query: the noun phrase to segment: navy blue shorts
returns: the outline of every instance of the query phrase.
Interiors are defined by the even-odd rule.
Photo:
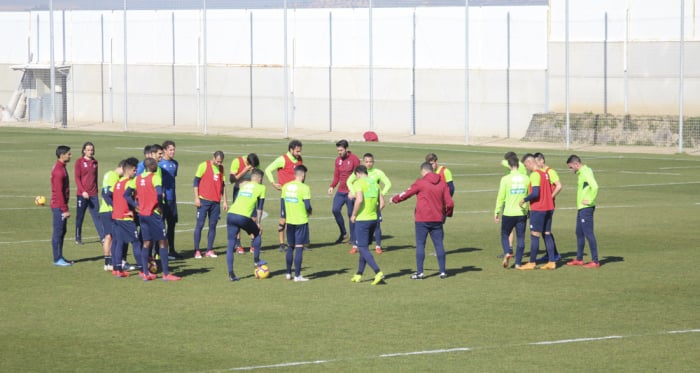
[[[355,221],[355,231],[352,236],[355,241],[354,244],[357,246],[369,246],[372,242],[373,237],[378,224],[378,220],[373,220],[369,221]]]
[[[553,209],[548,211],[530,211],[530,232],[546,232],[551,230],[551,222],[553,213]]]
[[[112,235],[113,233],[113,225],[112,212],[103,212],[99,214],[100,221],[103,227],[103,231],[105,235]]]
[[[137,227],[135,222],[131,220],[114,220],[113,229],[113,235],[116,240],[123,243],[131,243],[135,241],[139,241],[139,237]]]
[[[308,223],[299,225],[289,224],[286,225],[287,235],[287,241],[289,246],[291,247],[308,244],[310,243],[310,238],[309,234]]]
[[[166,233],[164,224],[163,220],[161,216],[156,214],[148,216],[140,216],[139,220],[140,224],[141,231],[142,237],[144,241],[158,241],[166,239]]]

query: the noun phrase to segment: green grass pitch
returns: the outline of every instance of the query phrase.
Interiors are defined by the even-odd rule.
[[[225,222],[220,220],[216,243],[219,259],[192,260],[192,232],[194,225],[192,178],[197,164],[219,149],[226,152],[225,169],[234,157],[256,151],[264,166],[286,150],[287,140],[247,139],[218,136],[63,131],[2,128],[0,132],[0,151],[3,161],[0,200],[0,372],[151,371],[184,372],[216,372],[248,368],[264,371],[415,371],[693,371],[700,365],[700,278],[697,263],[700,210],[700,158],[683,155],[577,153],[594,171],[601,186],[596,214],[596,231],[603,266],[594,270],[562,266],[556,270],[522,272],[500,267],[499,227],[491,217],[498,183],[504,172],[499,160],[507,149],[420,144],[351,143],[350,150],[359,155],[369,151],[394,184],[391,194],[400,192],[419,176],[418,167],[427,152],[435,152],[455,177],[455,216],[446,223],[448,279],[438,279],[435,257],[426,257],[426,281],[411,281],[408,275],[415,269],[413,219],[414,200],[384,208],[384,254],[374,256],[388,277],[384,285],[370,286],[370,270],[359,285],[349,281],[357,266],[357,256],[348,254],[348,244],[334,245],[338,232],[330,211],[331,197],[327,195],[336,148],[332,142],[305,141],[303,150],[314,210],[310,226],[313,251],[305,253],[302,273],[312,281],[297,284],[284,279],[284,256],[277,251],[278,192],[268,186],[262,257],[270,262],[271,278],[254,280],[251,254],[237,255],[235,265],[241,282],[228,282],[225,260]],[[175,245],[188,259],[170,262],[173,272],[184,277],[179,283],[143,282],[136,277],[117,279],[102,271],[102,254],[91,219],[85,218],[83,247],[73,244],[74,217],[69,222],[64,254],[77,262],[72,268],[55,268],[51,262],[51,217],[49,207],[34,207],[35,195],[50,196],[49,173],[57,144],[71,145],[74,160],[78,158],[83,141],[94,141],[101,174],[129,155],[140,158],[145,143],[159,143],[168,138],[176,141],[180,170],[177,182],[180,218]],[[575,176],[563,164],[570,152],[544,150],[549,164],[558,170],[565,188],[558,199],[553,229],[560,252],[569,260],[575,253]],[[543,149],[513,149],[519,154]],[[70,208],[75,211],[75,196],[71,194]],[[72,163],[68,165],[73,188]]]

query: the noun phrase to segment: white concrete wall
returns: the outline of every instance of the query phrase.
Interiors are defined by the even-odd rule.
[[[413,15],[416,19],[416,96],[415,119],[417,134],[439,133],[450,136],[464,136],[464,87],[465,41],[464,8],[379,8],[373,10],[373,110],[370,114],[369,43],[368,9],[288,9],[288,44],[290,123],[292,127],[322,130],[330,128],[345,131],[367,131],[372,116],[376,132],[410,134],[413,117],[411,107],[413,52]],[[564,110],[564,0],[552,0],[550,7],[470,7],[469,52],[470,80],[470,136],[522,137],[533,113]],[[571,111],[603,111],[602,46],[605,15],[608,11],[608,111],[614,113],[622,112],[624,99],[623,66],[627,60],[629,112],[664,114],[677,112],[679,0],[571,1]],[[208,124],[241,127],[253,127],[278,128],[284,126],[284,34],[282,10],[208,10],[207,15],[207,56]],[[131,11],[127,13],[128,121],[147,123],[195,124],[203,118],[196,116],[204,95],[202,11]],[[69,121],[124,120],[124,14],[120,11],[55,11],[55,62],[74,66],[68,85]],[[10,65],[26,63],[30,54],[34,63],[49,62],[49,12],[0,13],[0,34],[5,36],[0,53],[0,103],[7,100],[19,82],[19,74],[8,70]],[[686,113],[700,116],[698,60],[700,52],[691,1],[686,1]],[[510,13],[510,66],[508,62],[507,17]],[[250,81],[251,48],[253,68],[252,111]],[[510,83],[506,79],[506,68],[510,67]],[[510,85],[510,106],[505,92]],[[105,73],[100,82],[100,67]],[[624,46],[628,37],[626,60]]]

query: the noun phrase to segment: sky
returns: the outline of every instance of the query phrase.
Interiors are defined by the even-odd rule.
[[[100,10],[123,9],[125,1],[128,9],[201,9],[204,0],[54,0],[53,5],[54,10]],[[252,9],[269,8],[282,8],[285,0],[206,0],[208,9],[235,8],[248,8]],[[287,8],[340,7],[367,7],[370,0],[287,0]],[[405,7],[428,6],[461,6],[465,5],[465,0],[373,0],[373,7]],[[0,0],[0,11],[49,10],[49,0]],[[469,0],[470,6],[503,6],[548,5],[548,0]]]

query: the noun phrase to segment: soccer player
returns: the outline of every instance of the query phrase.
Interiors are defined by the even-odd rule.
[[[504,154],[504,158],[501,162],[502,166],[504,166],[507,170],[506,175],[510,174],[509,159],[514,158],[518,164],[518,172],[523,175],[528,176],[528,172],[526,168],[522,162],[518,158],[516,152],[509,151]],[[510,231],[508,239],[509,247],[509,251],[512,251],[514,235],[514,231]],[[501,254],[496,257],[501,258],[505,258],[505,254]]]
[[[136,169],[136,173],[137,175],[141,174],[144,170],[145,169],[144,164],[144,160],[148,158],[154,158],[156,153],[156,150],[154,149],[152,144],[146,144],[143,151],[144,159],[139,162]]]
[[[284,184],[282,188],[280,212],[281,219],[286,225],[287,239],[288,245],[286,249],[286,279],[292,280],[292,264],[294,264],[294,282],[304,282],[309,280],[300,274],[303,258],[304,246],[310,243],[308,224],[308,218],[312,212],[310,188],[304,182],[307,172],[307,168],[303,165],[298,165],[294,167],[294,180]]]
[[[178,216],[176,192],[176,179],[179,167],[179,163],[174,159],[176,147],[175,142],[167,139],[162,145],[163,153],[163,158],[158,162],[159,170],[161,168],[163,193],[164,193],[163,215],[166,225],[166,235],[169,248],[168,259],[181,259],[182,257],[175,249],[175,227],[178,222]]]
[[[233,160],[230,167],[229,179],[233,186],[232,204],[236,200],[240,187],[243,182],[249,182],[252,177],[252,171],[259,168],[259,159],[256,153],[251,153],[244,157],[238,157]],[[237,237],[236,250],[237,254],[244,254],[245,251],[240,242],[240,237]],[[250,251],[254,253],[254,248],[251,246]],[[255,213],[254,209],[253,213]]]
[[[594,232],[594,224],[595,200],[597,196],[599,187],[591,168],[582,164],[581,159],[575,155],[571,155],[567,160],[567,167],[578,175],[577,196],[577,218],[576,225],[577,247],[577,254],[576,259],[567,263],[568,266],[582,266],[586,268],[597,268],[601,266],[598,257],[598,252],[597,241]],[[591,260],[588,264],[583,262],[583,253],[586,238],[588,241],[591,253]]]
[[[376,181],[368,177],[368,167],[361,165],[356,168],[354,173],[355,179],[351,189],[355,191],[353,210],[350,219],[352,223],[355,223],[355,232],[353,233],[354,243],[354,247],[359,248],[359,260],[358,269],[355,275],[351,278],[351,282],[361,283],[363,273],[366,265],[369,265],[376,274],[371,285],[376,285],[384,280],[384,274],[376,263],[372,254],[369,249],[375,230],[379,224],[378,213],[384,206],[384,198]]]
[[[352,174],[355,168],[360,165],[359,158],[347,149],[349,145],[348,141],[343,139],[337,142],[336,145],[338,156],[334,163],[334,173],[332,181],[328,189],[328,195],[332,194],[336,186],[338,187],[337,191],[334,197],[332,207],[332,213],[340,230],[340,234],[335,243],[339,244],[349,239],[352,241],[352,236],[354,224],[350,222],[350,237],[345,227],[345,222],[342,213],[342,207],[346,206],[349,219],[353,206],[353,201],[348,197],[349,191],[347,184],[347,180]]]
[[[513,256],[512,244],[509,241],[509,236],[515,228],[517,239],[515,262],[516,267],[520,266],[524,249],[525,241],[525,234],[528,210],[526,206],[520,206],[519,202],[526,197],[530,183],[527,175],[523,175],[519,170],[519,160],[515,157],[510,157],[508,160],[511,172],[501,178],[499,189],[496,201],[494,221],[497,223],[501,222],[501,240],[503,251],[503,260],[502,264],[504,268],[508,267],[509,261]]]
[[[366,168],[368,173],[368,177],[379,185],[383,185],[381,192],[382,195],[387,195],[392,185],[390,180],[383,171],[374,167],[375,160],[373,154],[369,153],[365,153],[363,156],[363,163]],[[376,245],[375,250],[376,254],[381,254],[383,251],[381,245],[381,224],[382,220],[381,209],[377,210],[378,217],[376,229],[374,231]],[[352,186],[357,178],[355,173],[349,177],[347,182],[350,198],[354,199],[356,192]],[[354,254],[358,252],[358,249],[354,244],[349,253]]]
[[[123,175],[115,185],[112,195],[113,208],[112,217],[114,221],[113,228],[114,239],[116,243],[113,247],[112,257],[117,259],[113,261],[113,267],[112,274],[116,277],[129,277],[129,272],[127,272],[119,258],[123,258],[123,245],[132,243],[133,253],[138,265],[141,265],[142,270],[147,267],[147,263],[141,262],[142,254],[142,248],[136,224],[134,220],[134,210],[137,206],[130,197],[131,192],[126,189],[135,190],[135,183],[134,179],[138,162],[136,158],[131,157],[125,160],[123,168]]]
[[[536,268],[536,258],[539,248],[539,240],[546,228],[550,226],[554,205],[552,194],[551,182],[549,180],[549,174],[539,168],[533,154],[528,153],[523,158],[523,162],[530,172],[530,181],[529,194],[519,202],[519,207],[524,207],[525,203],[530,203],[530,227],[531,235],[530,262],[515,268],[522,270],[531,270]],[[544,241],[547,252],[549,258],[554,258],[553,244],[550,236],[545,236]],[[551,270],[556,269],[556,262],[551,260],[540,268]]]
[[[285,183],[295,180],[295,172],[294,170],[297,165],[303,164],[302,156],[302,142],[298,140],[291,140],[288,145],[288,152],[285,154],[277,158],[265,168],[265,174],[268,180],[276,190],[281,190]],[[285,226],[282,218],[280,220],[278,228],[280,246],[279,250],[283,253],[286,249],[284,242],[284,236]],[[273,171],[277,171],[277,181],[274,180]]]
[[[163,281],[179,281],[180,277],[170,274],[168,251],[164,221],[162,217],[162,199],[163,193],[161,176],[157,174],[158,162],[153,158],[147,158],[144,162],[145,171],[137,176],[135,180],[135,194],[130,185],[127,184],[126,196],[130,205],[137,204],[139,220],[143,242],[143,247],[141,255],[142,270],[139,274],[144,281],[154,280],[157,275],[148,273],[147,264],[150,260],[151,246],[155,241],[158,245],[158,252],[163,273],[162,277]],[[138,198],[136,202],[133,197]]]
[[[112,271],[113,267],[112,262],[112,245],[117,242],[113,238],[113,218],[112,220],[113,202],[112,197],[113,193],[113,189],[115,185],[123,175],[123,168],[126,160],[121,160],[115,170],[110,170],[105,173],[103,177],[101,194],[102,198],[100,205],[99,212],[100,219],[104,232],[103,250],[104,256],[104,271]]]
[[[563,187],[558,174],[554,169],[546,165],[544,153],[538,152],[534,154],[538,167],[548,173],[552,189],[552,198],[554,203],[557,195],[561,192]],[[551,231],[551,227],[553,216],[549,226],[545,228],[545,237],[550,236],[552,244],[554,248],[554,261],[559,261],[560,255],[557,249],[555,238]],[[545,263],[549,261],[547,254],[537,259],[536,263]],[[556,202],[553,207],[556,208]],[[552,213],[554,215],[554,209]]]
[[[228,236],[227,257],[226,255],[230,282],[240,280],[234,273],[234,248],[238,240],[239,234],[241,229],[245,230],[252,238],[252,246],[254,250],[254,264],[256,267],[268,263],[260,259],[261,239],[262,232],[260,219],[264,205],[266,188],[262,183],[263,177],[263,172],[259,169],[253,169],[250,177],[250,181],[244,181],[240,184],[237,196],[228,211],[227,216],[227,232]],[[259,217],[254,220],[253,217]]]
[[[440,166],[438,163],[438,156],[434,153],[430,153],[425,156],[425,161],[430,163],[434,172],[439,175],[443,182],[448,186],[449,190],[450,196],[453,196],[455,191],[452,174],[450,170],[444,166]]]
[[[212,159],[201,163],[198,167],[193,181],[194,193],[194,203],[197,209],[196,218],[196,224],[194,232],[194,259],[202,259],[200,249],[201,233],[207,218],[209,219],[209,229],[207,239],[207,249],[205,256],[211,258],[216,258],[218,257],[214,251],[213,246],[216,234],[216,226],[220,216],[221,204],[223,200],[223,209],[228,211],[228,205],[224,183],[224,176],[222,163],[224,159],[224,155],[223,151],[218,150],[213,155]]]
[[[68,266],[72,266],[73,262],[65,259],[63,256],[63,245],[67,227],[67,219],[71,216],[68,208],[69,194],[69,177],[66,169],[66,165],[71,159],[72,155],[68,146],[61,145],[56,148],[56,153],[57,161],[52,168],[51,173],[51,199],[50,204],[53,219],[52,248],[54,265],[63,267]]]
[[[416,260],[417,270],[410,278],[420,280],[424,279],[423,267],[425,256],[425,247],[428,234],[429,234],[435,248],[440,273],[439,277],[444,280],[447,276],[446,269],[446,255],[443,242],[444,236],[443,225],[446,218],[453,215],[454,203],[450,194],[450,189],[442,179],[440,175],[434,172],[434,168],[430,162],[423,162],[420,167],[421,178],[417,179],[407,190],[391,198],[391,203],[399,203],[415,195],[417,199],[415,210],[415,217]]]
[[[98,161],[94,158],[95,150],[94,144],[90,142],[84,142],[82,149],[82,156],[79,160],[75,162],[74,169],[77,196],[76,223],[75,240],[76,244],[82,244],[82,226],[86,210],[89,210],[92,219],[101,242],[104,240],[104,233],[102,225],[100,221],[98,212],[99,208],[98,189],[97,179],[98,177]]]

